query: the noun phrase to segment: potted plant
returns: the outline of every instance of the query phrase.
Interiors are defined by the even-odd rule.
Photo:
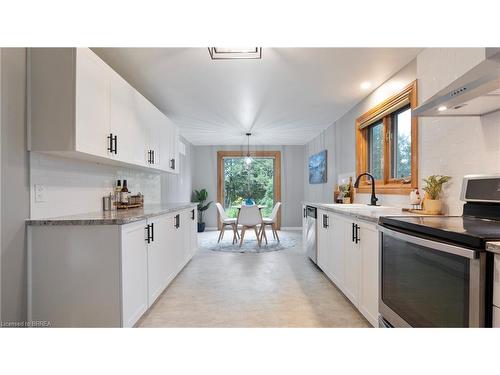
[[[211,201],[206,204],[205,203],[208,197],[208,193],[205,188],[200,190],[194,190],[193,193],[193,202],[199,204],[197,205],[198,215],[198,231],[199,233],[204,232],[205,228],[205,223],[203,220],[203,213],[208,209],[212,202],[213,201]]]
[[[351,193],[350,184],[345,184],[343,185],[342,186],[343,202],[344,204],[348,204],[352,203],[351,200]]]
[[[426,193],[426,198],[424,203],[425,209],[428,213],[437,214],[441,213],[442,206],[442,202],[440,198],[442,191],[443,184],[449,181],[451,178],[450,176],[438,175],[432,175],[427,178],[422,180],[427,184],[423,189]]]

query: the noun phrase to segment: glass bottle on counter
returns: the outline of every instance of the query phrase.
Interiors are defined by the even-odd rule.
[[[127,180],[123,180],[123,186],[121,190],[120,197],[120,202],[123,204],[128,204],[129,202],[129,191],[127,187]]]
[[[118,202],[120,202],[120,195],[122,187],[121,184],[121,180],[117,180],[116,185],[114,189],[115,200]]]

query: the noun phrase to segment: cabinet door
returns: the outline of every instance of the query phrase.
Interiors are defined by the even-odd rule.
[[[165,116],[166,128],[164,137],[167,138],[167,142],[163,144],[163,146],[168,156],[168,160],[166,162],[168,172],[179,173],[179,168],[178,141],[179,135],[177,126],[169,119]],[[162,150],[162,154],[166,154]]]
[[[357,244],[355,240],[356,222],[349,221],[346,229],[344,233],[345,247],[345,279],[343,292],[351,301],[356,306],[358,306],[359,294],[360,266],[360,248],[359,243]]]
[[[361,278],[360,283],[359,309],[368,321],[374,326],[378,326],[378,316],[379,266],[378,231],[373,227],[366,224],[360,224],[359,244],[361,257],[360,264],[360,274]]]
[[[122,237],[121,258],[122,268],[121,272],[122,284],[122,326],[131,328],[148,308],[148,271],[147,244],[145,240],[145,234],[146,220],[122,226]]]
[[[171,273],[169,261],[170,242],[168,224],[171,220],[171,215],[164,215],[148,220],[150,239],[148,245],[148,302],[150,307],[167,286],[170,280]]]
[[[332,233],[331,238],[331,253],[330,264],[332,280],[342,291],[344,287],[345,277],[345,236],[348,226],[348,221],[337,215],[332,215],[331,224],[331,229]]]
[[[306,247],[306,242],[307,228],[307,224],[306,207],[304,204],[302,207],[302,240],[303,248],[305,251]]]
[[[317,264],[323,271],[323,272],[329,276],[329,257],[330,245],[331,245],[329,236],[330,232],[328,229],[328,221],[330,220],[329,213],[321,210],[317,210]]]
[[[139,100],[141,105],[140,116],[139,121],[145,133],[145,141],[143,151],[144,164],[156,169],[160,169],[161,159],[160,145],[162,121],[164,116],[159,110],[146,99],[141,96]]]
[[[185,257],[185,251],[183,248],[184,239],[183,230],[184,226],[183,219],[183,215],[177,211],[173,217],[172,221],[174,227],[173,236],[171,240],[173,249],[173,258],[172,262],[174,266],[174,277],[178,273],[183,262]]]
[[[190,211],[191,213],[191,226],[190,230],[191,238],[191,258],[195,254],[198,248],[197,223],[197,219],[198,221],[197,214],[197,209],[195,208]]]
[[[109,144],[108,137],[110,130],[109,104],[110,98],[110,77],[111,71],[107,65],[96,55],[91,50],[84,48],[78,48],[76,51],[76,75],[75,79],[76,83],[75,108],[75,150],[93,155],[104,157],[108,156],[108,148]]]
[[[159,157],[155,167],[163,171],[169,172],[173,171],[170,169],[171,139],[171,124],[167,118],[163,113],[160,113],[160,116],[158,120],[159,125],[157,129],[157,142],[156,146],[158,149],[158,153]]]
[[[145,165],[144,154],[144,145],[146,142],[146,129],[144,125],[145,120],[144,115],[145,99],[131,86],[122,78],[117,74],[113,72],[110,87],[110,132],[117,137],[116,145],[117,153],[109,155],[121,161],[137,165]]]
[[[192,245],[191,241],[192,237],[191,235],[192,223],[192,214],[191,209],[183,212],[181,216],[182,218],[181,230],[182,234],[182,242],[181,246],[183,249],[184,254],[183,259],[183,264],[187,263],[190,259],[192,255]]]
[[[175,124],[173,128],[172,139],[172,158],[174,161],[174,165],[173,172],[177,174],[179,173],[180,167],[179,146],[178,141],[179,143],[179,130],[178,128]]]

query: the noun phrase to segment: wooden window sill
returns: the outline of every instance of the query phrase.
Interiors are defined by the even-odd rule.
[[[397,183],[395,184],[381,184],[383,185],[377,184],[375,186],[375,193],[378,194],[408,195],[411,191],[415,189],[411,184],[403,184]],[[367,185],[361,186],[357,189],[357,194],[371,194],[371,185]]]

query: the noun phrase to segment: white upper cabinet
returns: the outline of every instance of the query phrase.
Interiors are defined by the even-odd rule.
[[[109,120],[110,71],[109,67],[105,64],[93,53],[87,49],[77,49],[76,56],[76,73],[75,114],[76,150],[98,156],[105,157],[109,155],[108,146],[108,135],[110,131]]]
[[[112,164],[123,164],[161,170],[173,173],[179,173],[178,150],[178,127],[93,52],[86,48],[34,48],[29,50],[28,86],[29,90],[28,111],[30,150],[49,153],[63,156],[80,158]]]
[[[177,126],[170,120],[167,117],[166,122],[166,128],[165,132],[168,133],[167,139],[170,140],[164,146],[167,151],[168,149],[168,170],[173,173],[179,173],[179,151],[178,146],[179,138],[179,134]]]
[[[111,133],[114,138],[115,156],[118,160],[137,165],[146,166],[144,158],[144,144],[146,143],[147,125],[148,121],[147,112],[143,109],[145,105],[145,99],[127,82],[117,74],[113,73],[111,78],[110,103],[110,123]]]

